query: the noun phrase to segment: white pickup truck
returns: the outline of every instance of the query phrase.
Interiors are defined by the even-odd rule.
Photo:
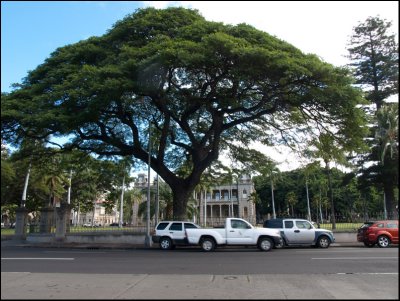
[[[269,251],[276,245],[282,245],[282,239],[279,230],[263,228],[256,228],[246,221],[239,218],[227,218],[225,222],[225,228],[210,228],[186,229],[185,233],[188,243],[192,245],[200,245],[203,250],[208,252],[214,250],[217,246],[224,245],[233,245],[256,246],[263,251]]]

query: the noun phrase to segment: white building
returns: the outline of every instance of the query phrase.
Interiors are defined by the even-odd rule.
[[[222,225],[227,217],[237,217],[245,219],[254,225],[256,222],[256,215],[255,204],[251,197],[255,191],[251,176],[243,175],[236,182],[212,187],[207,192],[203,191],[198,193],[194,192],[194,198],[197,202],[196,206],[197,210],[197,214],[193,219],[193,221],[203,226],[207,226]],[[71,220],[73,225],[81,225],[94,222],[103,225],[108,225],[114,222],[118,223],[119,219],[119,209],[115,206],[111,214],[106,214],[105,209],[102,205],[103,199],[98,199],[95,204],[95,210],[84,214],[76,212],[71,212]],[[133,213],[132,220],[135,222],[131,225],[137,226],[144,225],[146,221],[138,216],[139,203],[135,203],[132,208]],[[148,184],[147,174],[141,173],[138,176],[134,185],[135,188],[146,189]],[[148,196],[144,194],[141,202],[146,202]],[[159,218],[164,219],[165,213],[160,212]],[[156,184],[156,181],[150,184],[152,190]]]
[[[92,224],[93,221],[95,224],[99,224],[103,226],[106,225],[106,226],[112,223],[118,223],[119,219],[119,212],[115,205],[111,214],[106,214],[104,206],[101,206],[105,199],[100,198],[95,201],[94,211],[90,211],[86,213],[81,213],[80,210],[75,211],[71,210],[71,225],[77,225]]]
[[[242,218],[248,221],[252,224],[256,224],[256,215],[255,204],[251,197],[251,196],[255,191],[253,183],[250,176],[245,175],[240,177],[237,182],[213,187],[207,192],[195,193],[195,198],[199,203],[199,212],[200,214],[198,223],[203,226],[222,225],[227,217],[237,217]]]

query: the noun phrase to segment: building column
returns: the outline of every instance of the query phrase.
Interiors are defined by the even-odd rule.
[[[201,225],[204,223],[204,205],[203,198],[203,194],[200,190],[199,209],[199,215],[200,213],[198,224]]]

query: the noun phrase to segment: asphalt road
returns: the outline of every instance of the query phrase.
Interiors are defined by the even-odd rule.
[[[127,299],[223,299],[227,298],[240,299],[398,299],[398,253],[399,249],[395,247],[384,249],[377,248],[339,247],[326,249],[306,248],[290,248],[268,252],[262,252],[252,248],[222,248],[210,253],[203,252],[198,248],[179,248],[169,251],[154,249],[103,250],[8,247],[1,250],[1,299]]]
[[[1,249],[1,272],[68,273],[79,273],[130,274],[134,273],[145,274],[220,274],[224,275],[235,274],[318,274],[341,273],[398,273],[398,248],[331,248],[327,249],[309,248],[291,248],[262,252],[254,248],[221,248],[214,252],[208,253],[203,252],[198,248],[178,248],[174,250],[166,251],[157,249],[101,250],[38,248],[14,248]]]

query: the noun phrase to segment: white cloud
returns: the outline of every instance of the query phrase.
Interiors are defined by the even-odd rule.
[[[347,59],[343,56],[347,55],[346,47],[353,28],[371,16],[379,16],[393,22],[392,30],[398,35],[398,1],[392,1],[311,1],[145,1],[146,6],[151,6],[159,8],[165,8],[169,6],[180,6],[198,9],[203,16],[208,20],[231,24],[246,23],[288,42],[306,53],[314,53],[327,62],[338,66],[348,64]]]
[[[348,43],[354,27],[371,16],[377,16],[388,21],[392,21],[391,29],[395,34],[398,41],[398,33],[399,5],[397,1],[273,1],[146,1],[146,6],[151,6],[159,8],[165,8],[171,6],[180,6],[197,9],[207,20],[231,24],[246,23],[253,26],[293,45],[305,53],[312,53],[318,55],[322,60],[337,66],[343,66],[350,62],[346,59]],[[284,146],[272,147],[266,147],[259,144],[254,144],[254,148],[264,153],[275,160],[281,170],[290,170],[307,164],[306,160],[295,155],[292,150]],[[222,155],[220,159],[229,166],[229,160]]]

